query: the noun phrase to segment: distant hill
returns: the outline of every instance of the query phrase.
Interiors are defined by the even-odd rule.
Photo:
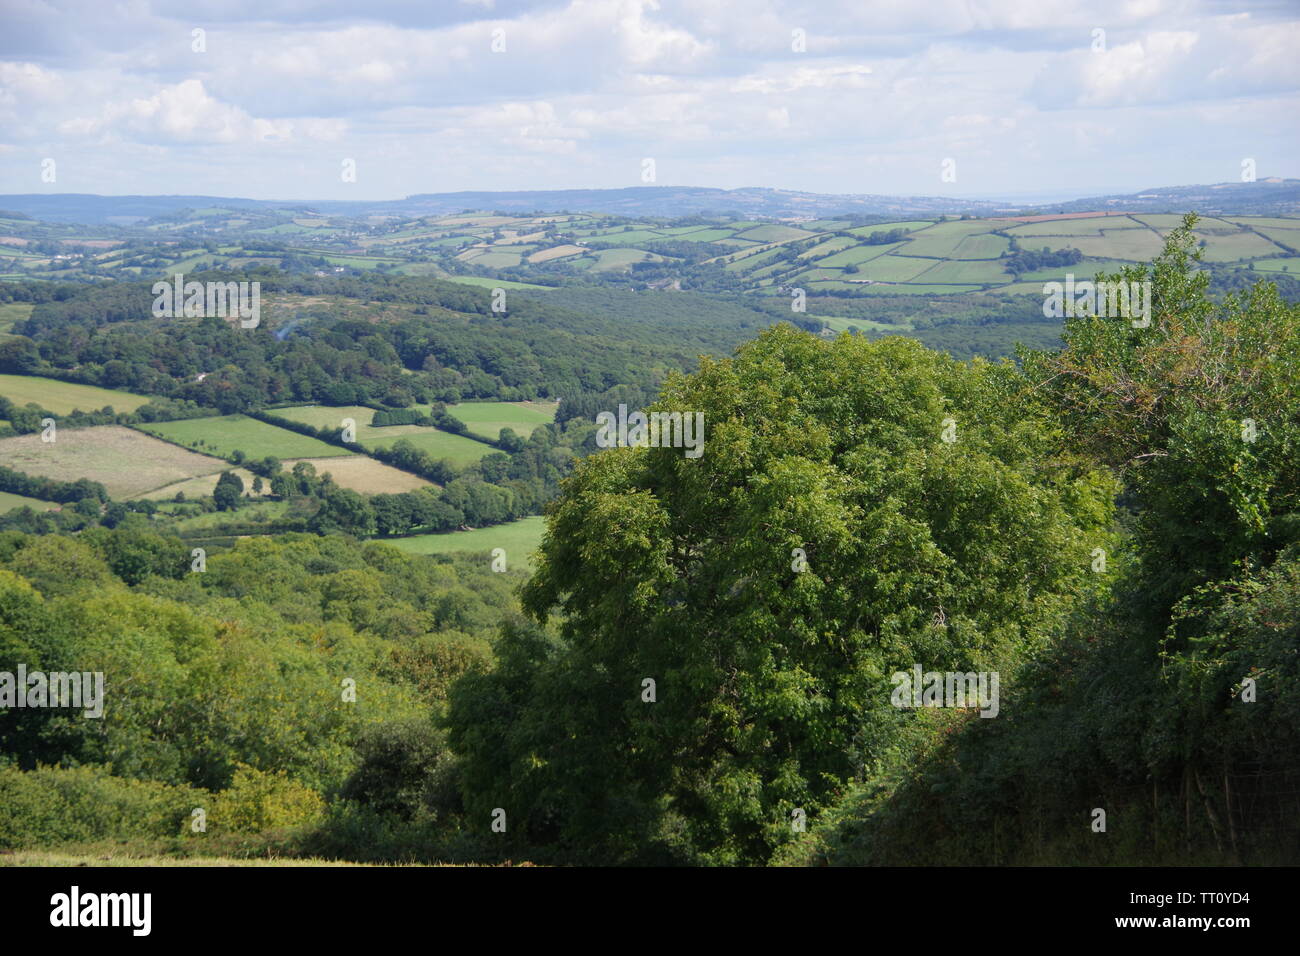
[[[1276,215],[1300,212],[1300,180],[1271,178],[1249,183],[1156,187],[1138,193],[1082,198],[1066,202],[1032,205],[929,196],[902,197],[870,194],[824,194],[758,187],[727,190],[701,187],[646,186],[611,189],[488,191],[419,194],[386,201],[276,201],[204,196],[102,196],[90,194],[0,194],[0,207],[50,222],[98,224],[127,224],[191,209],[213,207],[258,210],[297,208],[334,216],[389,216],[399,218],[446,215],[464,210],[498,210],[506,212],[580,212],[640,216],[732,215],[775,218],[805,217],[824,218],[841,215],[890,217],[960,215],[992,216],[1020,212],[1074,212],[1114,209],[1128,212],[1177,213],[1191,209],[1210,214]]]

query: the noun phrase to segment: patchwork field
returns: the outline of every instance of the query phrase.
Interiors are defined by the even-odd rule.
[[[344,449],[332,446],[315,438],[280,428],[240,414],[216,417],[137,425],[139,430],[189,448],[228,458],[235,450],[242,451],[247,458],[257,459],[272,456],[282,459],[338,456],[350,454]]]
[[[149,402],[149,398],[122,391],[34,376],[0,374],[0,394],[20,407],[32,402],[58,415],[65,415],[74,411],[93,412],[110,405],[116,412],[131,412]]]
[[[343,418],[352,418],[356,423],[356,437],[359,444],[368,449],[387,447],[404,438],[436,459],[447,459],[458,465],[472,464],[493,451],[491,447],[478,441],[437,429],[413,425],[371,426],[374,410],[361,406],[297,406],[273,410],[275,415],[312,425],[317,428],[341,428]]]
[[[224,460],[188,451],[124,426],[98,426],[84,429],[59,429],[55,442],[45,443],[38,434],[0,439],[0,460],[7,466],[27,474],[67,481],[85,478],[103,483],[113,498],[124,499],[201,475],[213,474],[229,467]]]

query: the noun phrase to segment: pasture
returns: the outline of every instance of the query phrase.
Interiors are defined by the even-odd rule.
[[[356,424],[356,441],[366,448],[386,448],[404,438],[435,459],[447,459],[460,466],[474,463],[493,450],[490,446],[466,437],[437,429],[415,425],[371,426],[374,410],[361,406],[296,406],[272,410],[274,415],[322,428],[341,429],[343,418],[351,418]]]
[[[403,551],[414,554],[483,553],[486,561],[493,548],[505,549],[507,569],[518,567],[533,569],[532,553],[540,546],[545,529],[545,518],[541,516],[530,516],[512,522],[468,531],[421,535],[383,540]]]
[[[302,459],[309,461],[319,475],[330,474],[337,485],[364,494],[398,493],[434,486],[431,482],[363,455],[349,455],[344,457],[335,457],[319,459]],[[284,469],[290,472],[297,461],[284,461]]]
[[[56,503],[13,493],[0,491],[0,514],[22,507],[29,507],[38,511],[52,510],[61,507]]]
[[[190,449],[226,458],[236,451],[242,451],[246,458],[257,459],[272,456],[282,459],[339,456],[350,454],[346,450],[330,445],[315,438],[271,425],[258,420],[237,414],[233,415],[136,425],[139,430]]]
[[[0,394],[18,406],[34,403],[57,415],[67,415],[74,411],[93,412],[110,405],[116,412],[131,412],[149,402],[149,398],[123,391],[35,376],[0,374]]]
[[[225,461],[185,450],[127,427],[113,425],[78,429],[59,429],[54,442],[46,443],[36,434],[0,439],[0,460],[8,467],[33,475],[66,481],[84,478],[102,483],[114,499],[126,499],[194,477],[216,473],[229,467]]]
[[[522,437],[527,438],[536,428],[553,420],[556,407],[555,403],[468,402],[447,407],[449,413],[466,424],[473,433],[495,441],[499,436],[501,429],[509,427]]]

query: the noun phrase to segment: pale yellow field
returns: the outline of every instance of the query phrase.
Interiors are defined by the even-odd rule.
[[[83,429],[57,429],[55,442],[43,443],[40,433],[0,439],[0,463],[24,473],[66,481],[84,478],[103,483],[114,499],[125,499],[200,475],[214,474],[228,468],[228,463],[220,459],[191,452],[123,426],[97,426]]]
[[[586,252],[585,248],[574,245],[563,245],[533,253],[528,258],[528,262],[539,263],[563,257],[580,254]]]
[[[212,495],[221,472],[215,472],[210,474],[184,480],[139,494],[136,498],[161,501],[173,499],[178,492],[183,492],[188,500]],[[252,491],[252,482],[256,476],[245,468],[228,468],[222,470],[231,470],[243,481],[246,495],[251,498],[259,498]],[[269,492],[269,481],[263,479],[264,493]]]
[[[398,493],[432,486],[431,482],[365,456],[355,455],[329,458],[285,460],[282,465],[286,472],[291,471],[298,460],[308,461],[314,466],[318,475],[331,474],[338,486],[365,494]]]

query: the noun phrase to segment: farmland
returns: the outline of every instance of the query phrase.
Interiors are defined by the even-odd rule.
[[[344,455],[346,456],[317,459],[301,459],[309,462],[319,475],[330,474],[337,485],[364,494],[394,494],[432,486],[431,482],[363,455]],[[297,461],[288,460],[283,463],[286,470],[292,470]]]
[[[371,426],[375,410],[362,406],[298,406],[275,409],[273,415],[310,425],[316,428],[343,428],[343,419],[352,419],[356,424],[356,441],[367,449],[388,447],[400,440],[407,440],[436,459],[447,459],[458,465],[471,464],[492,451],[492,447],[480,442],[434,428],[412,425]]]
[[[256,459],[271,456],[282,459],[295,458],[315,458],[349,454],[346,450],[306,436],[241,415],[232,415],[139,425],[135,427],[147,433],[190,449],[226,458],[238,450],[247,458]]]
[[[530,516],[507,524],[453,533],[421,535],[391,539],[386,542],[406,552],[417,554],[430,554],[491,552],[494,548],[503,548],[506,553],[507,567],[532,567],[531,554],[540,544],[545,528],[545,519],[540,516]]]
[[[8,467],[32,475],[67,481],[85,478],[102,483],[112,497],[125,499],[187,479],[218,472],[226,468],[228,464],[220,459],[194,453],[126,427],[118,426],[98,426],[90,428],[58,430],[56,441],[45,443],[37,433],[0,439],[0,460]]]
[[[97,411],[109,405],[118,412],[131,412],[148,402],[149,398],[122,391],[34,376],[0,374],[0,394],[18,406],[34,403],[55,414],[66,415],[78,410],[85,412]]]
[[[1105,264],[1148,262],[1182,217],[1171,213],[1065,212],[974,218],[900,216],[897,220],[796,217],[773,219],[696,215],[679,219],[598,214],[513,215],[473,213],[365,223],[365,234],[347,231],[351,220],[280,210],[249,211],[210,206],[180,218],[125,231],[121,240],[99,240],[113,249],[76,245],[80,252],[54,270],[47,259],[21,254],[23,224],[15,222],[10,270],[46,270],[49,277],[87,276],[145,278],[214,265],[282,267],[304,258],[321,266],[316,276],[381,271],[509,290],[547,289],[572,285],[616,285],[776,295],[789,288],[839,295],[959,295],[973,291],[1019,294],[1033,292],[1021,270],[1006,268],[1017,251],[1078,249],[1083,259],[1050,277],[1072,273],[1089,278]],[[1223,215],[1203,219],[1197,230],[1205,262],[1227,269],[1282,272],[1270,264],[1300,253],[1300,217]],[[221,229],[221,246],[184,241],[183,235]],[[929,271],[943,263],[972,263],[968,270],[956,265]],[[141,246],[141,232],[154,237],[148,249]],[[10,316],[0,311],[0,336]],[[161,241],[162,232],[181,234]]]
[[[502,428],[512,428],[520,437],[527,438],[534,429],[553,420],[556,406],[552,403],[473,402],[449,406],[448,411],[455,417],[466,424],[471,431],[478,435],[496,441]]]
[[[21,507],[28,507],[38,510],[46,510],[58,508],[58,504],[18,494],[0,491],[0,514]]]

